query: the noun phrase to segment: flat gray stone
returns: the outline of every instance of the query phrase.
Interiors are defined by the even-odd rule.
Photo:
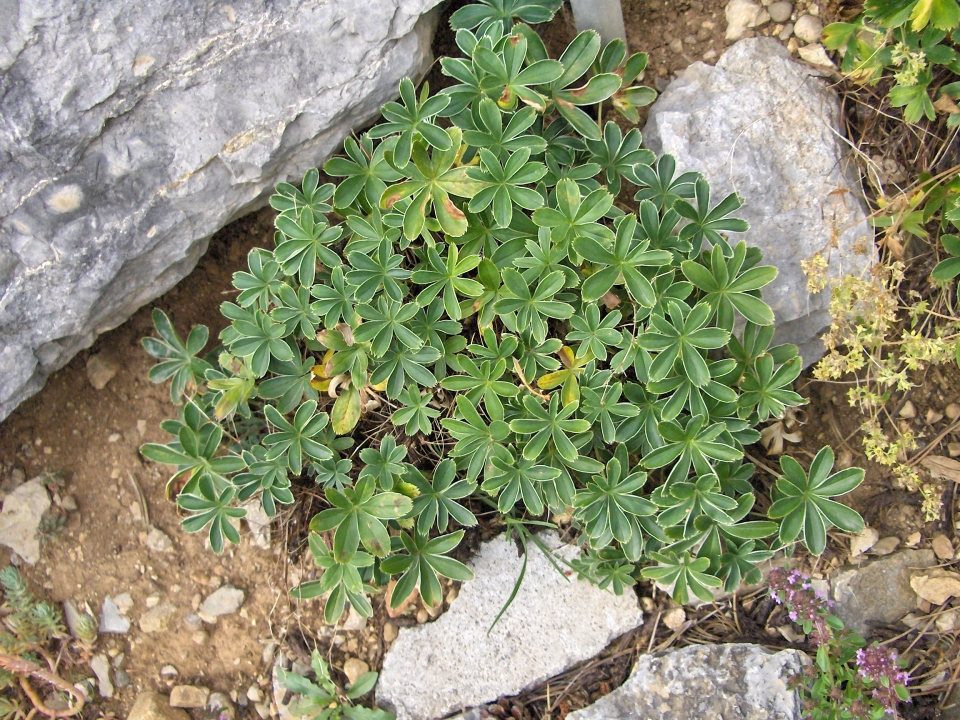
[[[383,103],[396,96],[401,77],[419,77],[431,64],[431,35],[436,17],[424,17],[440,0],[197,0],[189,2],[170,0],[5,0],[0,3],[0,273],[0,420],[43,385],[46,378],[102,333],[124,322],[135,310],[169,289],[193,269],[213,233],[239,216],[265,205],[277,181],[297,181],[338,149],[344,137],[376,117]]]
[[[197,613],[202,620],[208,623],[216,623],[219,617],[232,614],[238,611],[244,601],[245,595],[243,590],[229,586],[225,586],[218,589],[204,600],[198,609]]]
[[[523,564],[516,545],[500,537],[484,544],[470,563],[476,579],[464,583],[449,610],[432,623],[402,629],[384,659],[377,689],[377,702],[397,713],[397,720],[424,720],[442,717],[463,708],[487,703],[505,695],[513,695],[597,654],[618,636],[642,624],[642,613],[632,592],[619,597],[583,581],[560,574],[533,544],[527,543],[530,552],[524,581],[513,603],[488,636],[488,630],[509,597]],[[556,552],[568,560],[580,552],[575,546],[564,546]],[[559,544],[555,532],[539,536],[552,548]]]
[[[176,613],[176,608],[170,604],[165,602],[157,605],[150,609],[142,615],[139,621],[139,626],[142,632],[149,634],[164,631],[168,629],[171,619]]]
[[[640,657],[625,684],[587,708],[568,714],[569,720],[801,720],[802,704],[796,692],[786,686],[790,677],[800,672],[805,661],[801,653],[791,650],[774,653],[757,645],[745,644],[728,644],[709,646],[691,646]]]
[[[867,272],[874,259],[873,233],[866,220],[867,210],[859,192],[857,169],[847,157],[841,133],[838,95],[810,69],[792,60],[784,45],[771,38],[742,39],[725,52],[714,67],[696,61],[652,105],[643,134],[646,145],[656,152],[675,156],[679,172],[694,171],[702,173],[711,185],[713,205],[731,192],[738,191],[745,205],[735,214],[750,223],[751,229],[741,236],[749,244],[763,249],[765,263],[778,267],[780,276],[763,290],[764,299],[774,310],[777,327],[776,343],[797,343],[806,366],[821,358],[825,350],[818,336],[829,327],[830,288],[811,295],[800,263],[822,253],[828,264],[827,279]],[[731,240],[737,243],[741,237],[733,233]]]
[[[110,666],[108,658],[105,654],[98,654],[93,657],[90,662],[90,666],[98,680],[98,691],[101,696],[105,698],[112,698],[114,694],[114,688],[110,680]]]
[[[100,633],[124,634],[129,631],[131,624],[130,620],[126,617],[116,601],[109,596],[104,598],[99,629]]]
[[[40,559],[40,541],[38,530],[43,514],[51,507],[51,500],[40,478],[36,478],[14,489],[5,497],[0,515],[0,543],[10,548],[29,565],[35,564]]]
[[[917,607],[917,597],[909,582],[914,569],[921,569],[936,565],[936,557],[931,549],[900,551],[855,568],[842,570],[831,578],[831,593],[835,604],[832,611],[851,629],[869,638],[872,623],[888,624],[897,622]]]

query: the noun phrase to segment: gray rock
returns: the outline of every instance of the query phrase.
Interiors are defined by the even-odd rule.
[[[400,77],[420,75],[430,64],[430,38],[435,17],[421,17],[440,0],[277,0],[198,1],[66,0],[0,3],[5,18],[0,29],[0,230],[0,419],[41,387],[46,378],[101,333],[122,323],[138,308],[174,285],[194,267],[212,233],[245,212],[263,206],[277,181],[296,180],[335,151],[346,134],[376,116],[382,104],[396,94]]]
[[[210,696],[210,690],[205,687],[186,685],[177,685],[172,688],[169,701],[170,707],[183,708],[201,708],[205,707]]]
[[[831,591],[834,602],[833,613],[843,621],[847,627],[869,638],[871,625],[877,623],[884,624],[895,623],[917,607],[917,596],[910,584],[912,570],[934,566],[937,558],[931,549],[900,551],[856,568],[842,570],[831,579]]]
[[[184,617],[183,620],[184,625],[189,629],[193,631],[198,631],[202,629],[203,625],[203,620],[195,613],[190,613]]]
[[[98,654],[93,657],[90,662],[90,666],[98,680],[98,691],[101,696],[105,698],[112,698],[114,693],[114,688],[110,681],[110,664],[106,654]]]
[[[791,60],[789,52],[773,38],[744,39],[725,52],[714,67],[694,62],[652,106],[643,134],[649,148],[676,156],[679,171],[700,171],[710,183],[714,203],[735,190],[745,203],[737,214],[752,225],[743,239],[764,251],[764,261],[779,268],[779,277],[762,292],[776,314],[777,341],[798,344],[806,366],[820,358],[825,350],[818,337],[829,325],[829,289],[810,295],[801,263],[821,252],[828,263],[827,279],[867,272],[875,253],[865,205],[859,194],[855,167],[847,161],[840,134],[838,95],[807,68]]]
[[[206,598],[200,606],[197,613],[202,620],[208,623],[215,624],[220,616],[229,615],[238,611],[244,600],[245,596],[244,591],[230,586],[225,586],[220,588]]]
[[[145,691],[140,693],[128,715],[126,720],[191,720],[189,715],[185,711],[171,707],[166,697],[156,692]]]
[[[254,545],[262,549],[270,549],[271,541],[271,529],[270,527],[272,520],[266,513],[259,498],[255,497],[241,504],[241,506],[246,512],[244,519],[250,531]]]
[[[768,11],[772,20],[777,23],[786,23],[790,18],[793,11],[793,7],[792,3],[786,0],[778,0],[778,2],[774,2],[769,5]]]
[[[569,714],[567,720],[688,720],[694,718],[769,720],[799,720],[802,715],[802,704],[796,692],[786,686],[790,677],[800,672],[805,661],[801,653],[791,650],[774,653],[759,646],[745,643],[709,646],[695,645],[640,657],[625,684],[589,707]]]
[[[171,538],[158,528],[152,527],[146,537],[146,544],[148,549],[153,552],[160,553],[168,552],[172,549],[173,545]]]
[[[117,689],[123,689],[131,685],[131,679],[128,673],[122,669],[118,669],[115,671],[114,682]]]
[[[164,602],[155,606],[142,615],[139,622],[139,626],[142,632],[149,634],[166,630],[169,626],[170,621],[176,612],[176,608],[171,604]]]
[[[103,602],[99,630],[102,633],[124,634],[129,631],[131,624],[130,620],[124,616],[114,599],[110,597],[105,597]]]
[[[11,491],[3,501],[3,508],[0,514],[0,543],[10,548],[28,564],[33,565],[40,559],[40,539],[37,531],[43,515],[51,507],[51,500],[40,478],[35,478]]]
[[[794,34],[801,40],[808,43],[815,43],[819,41],[823,28],[823,24],[820,19],[808,14],[799,17],[796,22],[794,28]]]
[[[492,701],[503,695],[512,695],[600,652],[611,640],[643,623],[634,593],[617,597],[590,584],[559,573],[531,542],[525,579],[512,605],[488,635],[489,629],[509,596],[523,563],[515,544],[500,537],[484,544],[471,563],[476,579],[464,583],[448,611],[432,623],[402,629],[384,659],[377,689],[377,701],[396,712],[397,720],[417,720],[441,717],[459,709]],[[577,556],[579,549],[565,545],[557,551],[565,560]],[[558,536],[550,532],[540,536],[550,547],[557,547]]]

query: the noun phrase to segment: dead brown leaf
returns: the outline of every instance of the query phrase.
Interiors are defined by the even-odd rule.
[[[942,479],[960,482],[960,463],[956,460],[940,455],[933,455],[925,457],[921,460],[921,464],[928,470],[934,479]]]

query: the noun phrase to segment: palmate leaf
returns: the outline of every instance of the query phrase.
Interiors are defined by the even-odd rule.
[[[777,480],[775,499],[768,513],[771,518],[780,520],[779,539],[784,543],[792,543],[798,538],[813,555],[820,555],[826,547],[827,530],[834,525],[847,532],[859,532],[865,526],[861,517],[856,511],[830,498],[848,493],[860,485],[864,477],[864,469],[850,468],[831,474],[834,463],[834,454],[830,446],[824,446],[811,461],[809,473],[805,472],[798,462],[789,456],[782,456],[780,463],[784,475]]]
[[[152,320],[160,338],[146,337],[140,341],[147,353],[161,361],[149,370],[148,378],[155,383],[171,380],[170,393],[171,401],[177,405],[185,395],[192,395],[203,380],[207,370],[212,369],[210,364],[197,357],[206,345],[209,335],[208,327],[201,325],[195,326],[191,331],[185,344],[180,338],[168,316],[161,309],[155,308],[152,313]]]
[[[609,120],[604,127],[602,140],[587,140],[585,144],[591,155],[591,160],[599,165],[604,173],[608,190],[615,196],[620,192],[621,180],[637,164],[651,165],[656,158],[652,151],[640,148],[642,137],[639,130],[631,129],[624,138],[618,125]]]
[[[724,246],[717,242],[710,253],[702,256],[701,262],[686,260],[681,263],[681,269],[684,275],[703,295],[702,300],[710,305],[716,314],[717,326],[732,332],[735,319],[735,311],[755,325],[773,325],[774,314],[771,308],[758,297],[760,290],[774,280],[778,274],[777,269],[771,266],[757,266],[744,269],[745,262],[748,258],[748,249],[745,242],[740,242],[732,249],[730,258],[725,257]]]
[[[547,173],[546,166],[538,162],[528,162],[531,152],[530,148],[522,148],[511,154],[504,164],[490,151],[485,148],[479,148],[480,168],[470,168],[469,173],[474,179],[484,183],[485,187],[477,192],[470,201],[468,208],[472,212],[480,212],[488,207],[492,208],[494,218],[501,227],[509,226],[512,220],[514,205],[527,210],[536,210],[543,205],[544,199],[536,190],[522,186],[537,182]]]
[[[729,194],[714,207],[710,209],[710,188],[708,182],[702,176],[698,176],[694,185],[694,197],[695,205],[681,198],[672,205],[680,215],[690,221],[680,230],[680,238],[691,243],[693,254],[699,254],[703,241],[707,241],[713,246],[720,246],[726,256],[730,255],[726,240],[719,232],[746,232],[750,225],[742,219],[727,217],[742,206],[742,201],[736,193]]]
[[[395,168],[403,170],[410,160],[414,142],[419,138],[440,151],[450,150],[453,145],[452,139],[445,131],[434,124],[433,119],[446,107],[450,100],[448,96],[440,94],[429,98],[429,86],[425,83],[418,100],[413,82],[408,78],[402,78],[400,85],[400,95],[401,103],[389,102],[383,106],[382,113],[387,122],[376,125],[368,132],[369,137],[377,139],[399,134],[393,149],[393,161]]]
[[[544,492],[541,488],[542,484],[556,479],[561,474],[559,469],[540,464],[535,460],[529,460],[523,457],[515,458],[511,452],[509,459],[497,457],[493,459],[494,469],[482,485],[482,490],[497,497],[497,506],[501,513],[508,514],[521,498],[529,514],[535,516],[543,515],[545,509]]]
[[[602,138],[598,123],[577,106],[597,104],[609,98],[620,89],[622,80],[616,72],[595,74],[583,86],[575,88],[571,87],[583,78],[590,69],[599,53],[601,42],[599,34],[592,30],[583,30],[565,49],[560,58],[560,63],[563,67],[563,73],[546,88],[546,92],[557,112],[585,139],[598,141]]]
[[[431,539],[417,531],[413,535],[403,532],[399,538],[392,539],[397,546],[394,551],[402,549],[407,552],[393,554],[381,563],[381,570],[386,574],[402,574],[394,589],[390,602],[391,608],[397,608],[410,596],[414,589],[418,589],[425,604],[429,606],[437,606],[443,600],[443,591],[439,580],[440,576],[459,581],[473,580],[474,574],[465,564],[445,556],[459,544],[465,532],[461,530],[456,532]]]
[[[330,625],[336,624],[341,617],[347,601],[363,617],[370,617],[373,611],[370,603],[364,593],[360,570],[374,565],[374,556],[359,550],[344,559],[338,559],[330,550],[323,539],[317,532],[312,530],[309,536],[309,546],[316,565],[325,571],[320,579],[307,581],[290,590],[291,596],[298,599],[311,599],[330,593],[324,608],[324,619]]]
[[[273,254],[262,248],[253,248],[248,255],[248,265],[250,272],[238,272],[234,273],[232,282],[235,288],[241,291],[237,298],[237,303],[242,307],[246,308],[255,302],[259,305],[260,310],[264,312],[268,311],[273,296],[279,289],[281,282],[279,278],[280,274],[280,265],[275,260]]]
[[[470,112],[459,114],[452,119],[463,131],[463,142],[475,148],[486,148],[498,158],[525,148],[535,155],[543,152],[547,146],[546,140],[538,134],[525,132],[537,121],[537,112],[531,107],[525,107],[511,114],[505,127],[503,123],[503,114],[496,102],[484,96],[479,102],[474,104]]]
[[[672,257],[667,250],[650,250],[648,240],[636,241],[637,218],[633,215],[625,215],[617,222],[615,239],[611,250],[594,238],[582,237],[574,241],[574,248],[577,253],[596,267],[596,271],[584,280],[582,288],[582,299],[587,302],[598,300],[611,290],[615,284],[624,284],[634,301],[646,307],[654,307],[657,297],[650,279],[640,268],[651,268],[650,273],[654,275],[671,262]]]
[[[379,449],[371,448],[366,448],[360,451],[360,459],[365,465],[360,473],[360,478],[370,477],[374,479],[381,488],[388,491],[393,489],[396,478],[402,476],[406,471],[406,466],[403,462],[407,454],[407,448],[402,445],[397,445],[395,438],[391,435],[386,435],[381,439]]]
[[[283,273],[289,276],[298,275],[300,284],[307,287],[313,286],[318,260],[330,269],[343,263],[340,257],[326,246],[339,240],[343,233],[342,226],[329,226],[323,216],[317,217],[309,206],[301,209],[296,217],[283,214],[277,216],[275,223],[281,234],[281,238],[274,252],[274,257],[280,264]]]
[[[532,88],[553,81],[563,73],[563,67],[559,62],[545,58],[538,59],[524,67],[528,59],[528,37],[521,32],[507,38],[497,53],[490,47],[486,38],[477,44],[471,52],[474,67],[481,72],[480,89],[488,97],[494,99],[501,108],[513,110],[520,100],[541,113],[546,107],[546,98]]]
[[[693,197],[695,193],[695,183],[700,174],[693,172],[689,172],[676,176],[676,159],[670,155],[662,155],[653,166],[638,163],[624,176],[633,183],[641,187],[635,196],[636,201],[651,200],[659,211],[671,209],[678,200]]]
[[[295,499],[290,488],[291,484],[285,459],[281,458],[266,460],[266,449],[259,444],[242,454],[249,471],[235,475],[230,481],[238,488],[237,500],[243,502],[254,496],[257,492],[261,491],[261,506],[268,517],[275,517],[277,513],[277,504],[292,504]]]
[[[185,510],[194,514],[181,522],[185,531],[192,533],[208,528],[208,536],[211,547],[216,554],[223,553],[225,539],[234,544],[240,544],[240,534],[231,521],[246,516],[246,510],[232,506],[237,494],[236,488],[232,486],[219,488],[210,475],[203,474],[191,492],[182,492],[178,495],[177,504]]]
[[[334,488],[328,488],[325,492],[326,499],[333,507],[318,514],[311,520],[310,529],[320,534],[334,529],[333,556],[339,562],[347,562],[357,551],[361,543],[366,550],[377,557],[386,557],[390,551],[390,539],[383,521],[404,517],[412,509],[412,501],[401,494],[390,492],[376,492],[376,482],[370,475],[359,479],[354,488],[345,488],[341,491]]]
[[[449,376],[440,382],[442,388],[459,392],[465,392],[468,400],[476,405],[482,401],[489,417],[500,420],[504,418],[504,409],[501,397],[515,397],[520,390],[514,383],[499,379],[506,373],[507,365],[505,358],[494,362],[485,359],[478,364],[468,357],[460,356],[459,363],[464,374]]]
[[[369,206],[376,206],[388,183],[394,183],[403,176],[385,160],[385,152],[394,150],[397,142],[396,138],[390,138],[374,146],[373,140],[367,133],[360,137],[360,142],[348,137],[344,141],[344,151],[348,157],[333,157],[324,164],[324,170],[329,176],[346,178],[338,183],[334,196],[334,203],[337,208],[345,208],[353,204],[361,193]]]
[[[756,412],[760,422],[773,418],[781,417],[787,407],[793,407],[805,404],[805,399],[790,388],[802,370],[802,361],[800,357],[793,358],[774,370],[774,360],[771,355],[765,354],[756,360],[754,367],[748,368],[740,384],[740,388],[743,392],[738,401],[740,407]]]
[[[679,555],[652,552],[650,557],[658,562],[657,567],[649,567],[642,570],[643,577],[657,582],[671,588],[672,597],[679,603],[683,604],[689,601],[691,593],[704,602],[711,602],[715,599],[711,589],[722,585],[720,578],[708,573],[710,561],[707,557],[694,558],[687,551]]]
[[[400,395],[402,406],[391,415],[391,421],[396,426],[404,426],[404,433],[411,437],[419,433],[428,436],[432,434],[433,430],[432,420],[440,416],[440,411],[428,406],[433,397],[431,392],[421,392],[418,387],[412,385],[407,387],[405,392]]]
[[[229,347],[232,354],[249,361],[251,369],[257,378],[263,377],[274,359],[283,362],[293,360],[293,351],[284,339],[285,327],[257,309],[246,310],[232,303],[226,302],[221,304],[221,313],[233,322],[221,332],[220,337]]]
[[[561,5],[561,0],[480,0],[459,9],[449,18],[452,29],[472,29],[479,26],[479,33],[483,34],[490,25],[499,24],[506,33],[516,20],[531,24],[549,22]]]
[[[467,466],[467,477],[471,480],[476,480],[482,470],[489,472],[489,463],[496,457],[510,457],[509,452],[504,443],[510,432],[509,426],[503,420],[492,420],[488,426],[476,409],[464,396],[457,396],[456,403],[459,417],[441,419],[441,425],[458,441],[449,455],[462,460]]]
[[[682,416],[675,421],[664,421],[658,424],[657,429],[664,443],[661,447],[654,449],[643,458],[643,465],[649,469],[661,468],[674,463],[667,477],[665,485],[685,481],[692,467],[698,476],[712,473],[712,461],[732,462],[739,459],[744,455],[742,450],[726,443],[720,437],[726,430],[725,424],[719,423],[708,424],[705,416],[699,415],[692,417]]]
[[[439,296],[448,317],[453,320],[459,320],[461,316],[458,294],[471,298],[480,296],[483,292],[483,286],[480,282],[462,276],[476,268],[481,262],[480,255],[466,255],[461,259],[457,245],[448,242],[446,256],[442,257],[435,246],[426,248],[426,259],[412,272],[411,279],[414,283],[427,286],[417,295],[416,302],[422,307],[427,307]]]
[[[568,244],[581,237],[585,237],[600,241],[608,240],[612,235],[609,229],[598,222],[613,206],[613,196],[604,189],[598,189],[591,192],[585,197],[581,196],[580,188],[574,180],[566,178],[557,183],[552,199],[552,206],[538,209],[533,214],[533,220],[538,226],[550,228],[553,242]]]
[[[430,481],[417,470],[412,470],[405,476],[407,481],[413,484],[419,492],[413,503],[412,515],[417,518],[416,525],[417,532],[426,536],[435,524],[440,533],[446,532],[451,518],[461,526],[471,527],[477,524],[477,518],[466,508],[457,502],[472,494],[476,488],[475,482],[463,479],[458,481],[455,462],[449,458],[439,462]]]
[[[638,559],[643,545],[642,531],[637,523],[636,517],[653,515],[657,509],[653,502],[640,496],[638,491],[646,484],[647,474],[639,468],[630,469],[626,447],[619,444],[612,458],[608,461],[602,474],[594,475],[586,485],[586,489],[577,493],[573,503],[577,517],[582,520],[594,548],[606,547],[615,539],[623,548],[634,548],[627,551],[628,556]]]
[[[579,405],[575,402],[560,407],[559,403],[560,397],[559,393],[553,393],[545,409],[536,397],[528,395],[523,398],[524,415],[510,422],[510,430],[521,435],[533,435],[523,449],[523,457],[533,460],[540,458],[548,443],[554,447],[562,458],[570,462],[575,461],[580,454],[568,435],[586,432],[591,427],[588,421],[572,417]]]
[[[316,413],[317,405],[316,400],[307,400],[297,410],[292,421],[288,421],[273,405],[265,405],[264,414],[276,431],[265,436],[262,441],[268,449],[266,459],[271,460],[286,456],[288,466],[293,473],[299,475],[302,470],[305,457],[317,460],[325,460],[333,456],[328,447],[316,439],[328,422],[329,416],[324,412]]]
[[[702,302],[693,307],[679,301],[670,301],[668,310],[669,318],[655,315],[650,318],[650,329],[636,339],[640,348],[657,352],[649,369],[650,381],[661,381],[670,375],[679,362],[684,373],[696,387],[704,387],[710,382],[711,376],[709,368],[701,351],[721,348],[728,342],[730,332],[720,328],[706,326],[713,312],[709,304]]]
[[[388,187],[380,198],[380,208],[389,209],[403,199],[411,199],[404,212],[403,219],[403,234],[409,240],[413,240],[422,233],[430,207],[444,233],[457,238],[466,232],[468,225],[463,211],[454,204],[450,196],[470,198],[484,187],[483,183],[470,177],[467,168],[462,166],[454,167],[460,148],[462,133],[457,127],[442,131],[448,139],[449,148],[443,150],[437,149],[429,153],[424,142],[414,142],[412,154],[413,163],[404,169],[410,179]]]
[[[495,304],[495,310],[510,330],[519,331],[527,328],[538,342],[542,342],[546,339],[547,325],[545,318],[568,319],[573,315],[573,307],[564,302],[552,299],[562,288],[565,282],[564,274],[559,271],[548,274],[539,281],[534,289],[527,285],[521,274],[512,268],[506,268],[502,273],[505,290],[500,300]]]

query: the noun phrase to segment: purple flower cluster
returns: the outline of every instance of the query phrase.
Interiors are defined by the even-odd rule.
[[[815,640],[819,646],[830,640],[831,632],[826,622],[826,617],[832,604],[820,590],[814,590],[809,577],[797,570],[789,570],[782,568],[775,568],[770,573],[768,581],[771,594],[777,602],[789,606],[789,619],[801,625],[811,624]]]
[[[898,666],[898,655],[895,649],[884,646],[875,645],[857,650],[856,661],[860,676],[879,685],[873,691],[873,696],[885,709],[887,714],[893,715],[898,700],[895,690],[896,685],[906,686],[909,680],[909,674]]]

